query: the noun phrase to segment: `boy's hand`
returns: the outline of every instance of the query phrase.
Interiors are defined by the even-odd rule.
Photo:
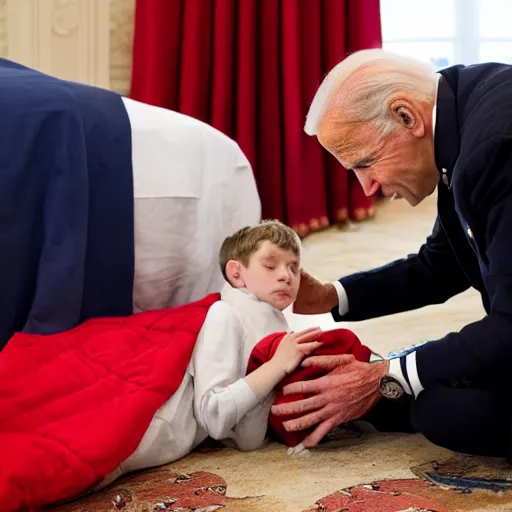
[[[271,361],[277,365],[287,374],[295,370],[305,356],[312,352],[322,344],[315,339],[323,332],[320,328],[314,327],[298,332],[292,332],[285,335],[281,341]]]

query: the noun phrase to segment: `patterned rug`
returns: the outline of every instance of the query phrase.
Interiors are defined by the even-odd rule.
[[[441,512],[466,511],[508,511],[512,509],[512,472],[504,468],[492,471],[484,465],[479,464],[467,457],[456,457],[443,461],[433,461],[411,469],[419,478],[376,481],[341,490],[317,501],[307,512],[321,511],[338,512]]]
[[[401,468],[395,465],[390,472],[405,475],[398,478],[363,479],[353,485],[341,486],[336,484],[351,479],[338,461],[345,459],[350,467],[354,449],[361,455],[354,462],[353,473],[380,475],[385,464],[397,462],[388,456],[390,450],[403,448],[405,443],[424,447],[426,453],[437,450],[419,436],[357,434],[353,432],[346,432],[335,439],[300,457],[288,457],[283,446],[272,443],[262,450],[245,454],[232,449],[207,446],[174,464],[126,476],[100,491],[52,508],[55,512],[152,512],[163,511],[186,512],[211,512],[218,511],[241,512],[286,511],[309,512],[495,512],[512,510],[512,467],[500,460],[464,456],[441,450],[435,459]],[[379,463],[372,462],[373,471],[368,472],[367,459],[372,450],[379,452]]]

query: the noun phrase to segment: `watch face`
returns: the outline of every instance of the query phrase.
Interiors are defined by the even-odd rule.
[[[404,389],[398,381],[392,377],[384,376],[381,380],[380,386],[380,390],[382,394],[385,398],[392,399],[396,399],[401,397],[404,393]]]

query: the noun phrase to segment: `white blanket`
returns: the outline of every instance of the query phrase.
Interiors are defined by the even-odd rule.
[[[132,129],[135,221],[135,259],[134,312],[173,306],[199,299],[209,293],[220,291],[224,283],[218,262],[218,253],[224,238],[244,226],[258,223],[261,219],[261,206],[251,166],[236,143],[209,125],[184,115],[124,98]]]

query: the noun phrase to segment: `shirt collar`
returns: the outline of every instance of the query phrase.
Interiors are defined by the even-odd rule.
[[[227,281],[221,290],[221,299],[227,302],[237,309],[241,308],[246,309],[247,305],[262,314],[270,314],[284,320],[285,318],[283,312],[277,309],[270,304],[259,299],[246,288],[233,288]]]
[[[436,96],[435,109],[434,147],[436,166],[438,170],[443,184],[450,188],[452,184],[452,173],[460,151],[460,132],[459,119],[457,110],[456,77],[451,76],[448,70],[444,70],[439,73]]]
[[[436,74],[436,79],[435,92],[434,99],[435,97],[434,105],[432,113],[432,135],[434,139],[435,137],[436,121],[437,99],[438,91],[440,76],[439,74]]]

